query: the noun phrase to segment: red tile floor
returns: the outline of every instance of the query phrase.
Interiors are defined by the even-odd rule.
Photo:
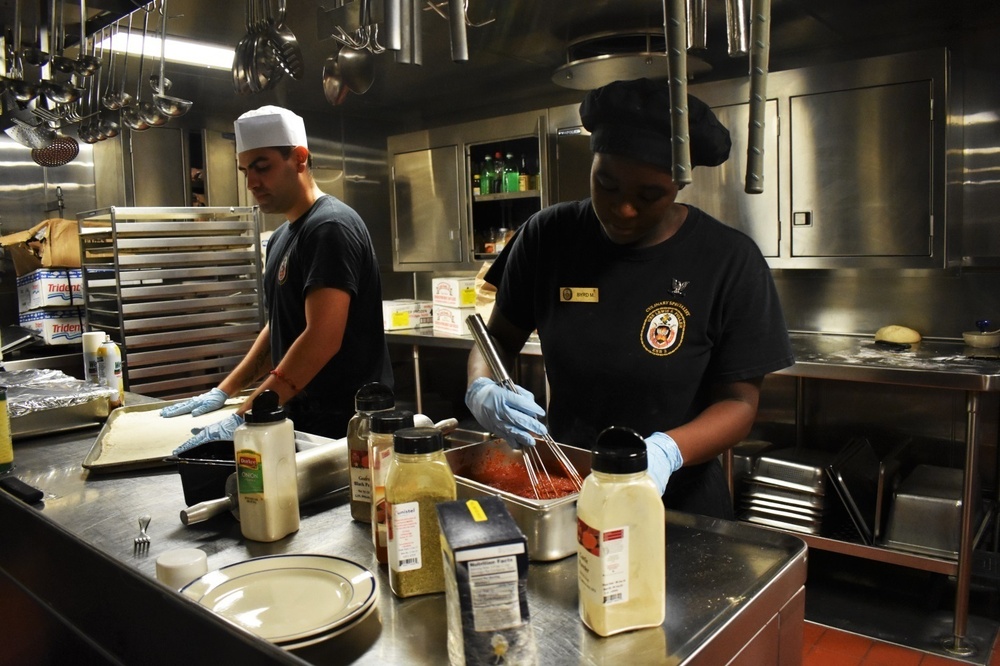
[[[968,662],[948,658],[884,642],[806,621],[805,626],[803,646],[803,666],[959,666]],[[989,666],[1000,666],[1000,636],[992,647]]]

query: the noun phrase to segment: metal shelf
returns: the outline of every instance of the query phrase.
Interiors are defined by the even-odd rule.
[[[174,208],[112,207],[79,214],[83,291],[88,330],[106,331],[121,346],[126,390],[164,399],[197,394],[215,386],[238,364],[253,343],[264,322],[262,295],[261,218],[256,207]]]

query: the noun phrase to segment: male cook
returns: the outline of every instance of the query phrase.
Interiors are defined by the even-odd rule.
[[[392,388],[393,378],[381,316],[382,297],[379,267],[369,233],[361,217],[350,206],[318,189],[311,171],[312,162],[303,119],[289,110],[275,106],[265,106],[241,115],[235,123],[239,170],[245,175],[247,186],[263,213],[281,213],[287,218],[268,241],[263,290],[269,319],[244,359],[216,389],[160,411],[165,418],[189,413],[196,416],[221,408],[227,399],[263,377],[263,381],[232,416],[199,430],[174,452],[178,453],[206,441],[231,439],[256,395],[265,389],[277,392],[297,430],[333,438],[344,437],[348,420],[354,414],[354,394],[365,383],[376,381]]]

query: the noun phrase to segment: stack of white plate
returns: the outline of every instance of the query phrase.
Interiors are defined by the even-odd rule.
[[[210,610],[256,635],[286,649],[295,649],[312,645],[349,631],[375,611],[378,592],[377,580],[371,571],[349,560],[327,555],[277,555],[251,559],[224,567],[206,574],[184,587],[181,592]]]

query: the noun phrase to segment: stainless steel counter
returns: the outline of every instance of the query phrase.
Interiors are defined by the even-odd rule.
[[[813,333],[792,333],[790,337],[795,358],[793,365],[774,374],[796,378],[796,423],[800,436],[805,423],[805,385],[810,380],[829,380],[911,386],[964,391],[966,404],[965,455],[961,535],[958,562],[938,558],[901,554],[891,550],[805,536],[810,546],[856,556],[955,576],[957,580],[953,636],[948,649],[957,656],[970,656],[984,647],[972,644],[967,638],[974,530],[973,515],[976,504],[976,474],[979,452],[985,436],[979,414],[984,394],[1000,392],[1000,349],[973,349],[960,342],[929,340],[901,349],[878,345],[871,336],[832,335]],[[432,328],[390,332],[388,342],[412,345],[416,381],[417,407],[421,410],[420,364],[419,350],[421,346],[470,349],[474,343],[471,336],[447,336],[433,333]],[[522,353],[532,355],[541,354],[540,343],[530,341]],[[731,452],[727,461],[731,468]]]
[[[179,511],[185,506],[179,476],[170,468],[119,474],[91,474],[80,467],[97,434],[96,430],[26,440],[15,444],[16,475],[45,492],[43,504],[29,508],[0,491],[0,524],[6,527],[0,546],[0,571],[122,663],[170,663],[229,660],[239,652],[247,663],[447,664],[445,606],[443,594],[398,600],[389,592],[387,572],[375,562],[367,525],[351,522],[346,493],[334,493],[303,507],[300,531],[271,545],[243,540],[237,522],[227,514],[188,528],[180,524]],[[677,514],[668,514],[668,614],[664,626],[603,639],[585,629],[577,615],[575,556],[554,563],[532,563],[529,572],[529,602],[540,664],[668,663],[724,664],[746,646],[749,654],[783,655],[783,663],[797,663],[801,656],[806,547],[798,538],[746,525]],[[249,558],[276,553],[319,553],[346,557],[376,571],[380,586],[377,619],[349,633],[291,655],[231,627],[210,612],[154,581],[157,555],[179,547],[199,547],[207,553],[209,570]],[[151,547],[146,555],[133,555],[132,544],[140,514],[151,514]],[[94,617],[94,600],[79,598],[101,591],[101,621]],[[103,618],[116,618],[111,628]]]

